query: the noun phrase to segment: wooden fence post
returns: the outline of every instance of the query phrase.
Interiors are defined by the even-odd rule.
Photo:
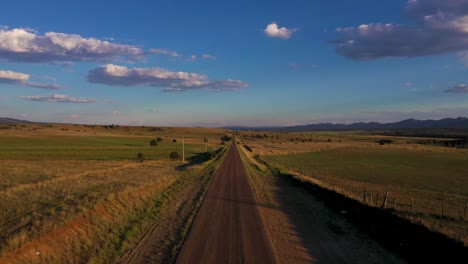
[[[375,203],[376,206],[378,206],[379,195],[379,191],[377,191]]]
[[[397,202],[397,196],[395,196],[395,200],[393,205],[393,209],[396,210]]]
[[[366,202],[366,191],[364,188],[363,193],[363,204],[367,203]]]
[[[412,197],[411,199],[411,213],[413,213],[414,203],[414,201]]]
[[[425,211],[427,213],[428,213],[429,203],[430,205],[431,200],[430,198],[426,206]]]
[[[383,207],[385,209],[387,205],[388,194],[388,190],[385,194],[384,200],[382,205],[382,209]]]

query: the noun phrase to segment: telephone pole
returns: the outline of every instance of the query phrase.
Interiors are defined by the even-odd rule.
[[[183,137],[183,151],[182,152],[183,162],[185,162],[185,144],[184,140],[185,142],[185,137]]]

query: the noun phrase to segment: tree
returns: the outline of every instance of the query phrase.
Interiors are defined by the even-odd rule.
[[[179,154],[180,153],[178,153],[174,151],[170,153],[169,158],[172,160],[180,160],[181,158]]]
[[[161,137],[159,137],[155,140],[158,142],[162,142],[163,141]]]
[[[141,152],[137,154],[137,162],[143,162],[144,161],[144,157],[143,152],[142,154]]]
[[[150,146],[157,146],[158,145],[156,140],[151,140],[150,142]]]
[[[175,139],[173,139],[172,142],[175,143],[178,141]]]

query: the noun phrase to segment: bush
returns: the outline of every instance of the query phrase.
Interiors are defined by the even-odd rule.
[[[230,137],[226,135],[220,138],[222,139],[220,140],[225,141],[231,141],[231,137]]]
[[[179,154],[180,153],[178,153],[174,151],[170,153],[169,158],[172,160],[180,160],[181,158]]]
[[[143,162],[144,161],[144,157],[143,152],[142,154],[141,152],[137,154],[137,162]]]
[[[156,140],[151,140],[150,142],[150,146],[157,146],[158,145]]]
[[[175,139],[173,139],[172,142],[175,143],[178,141]]]
[[[162,142],[163,141],[161,137],[159,137],[155,140],[158,142]]]
[[[394,143],[393,142],[393,140],[383,139],[381,140],[379,140],[378,143],[383,146],[383,145],[388,144]]]

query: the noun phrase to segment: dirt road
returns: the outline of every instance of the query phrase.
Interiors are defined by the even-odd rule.
[[[177,263],[275,263],[276,259],[273,251],[273,247],[258,210],[256,200],[243,166],[236,146],[234,143],[228,154],[215,175],[204,201],[178,257]]]

